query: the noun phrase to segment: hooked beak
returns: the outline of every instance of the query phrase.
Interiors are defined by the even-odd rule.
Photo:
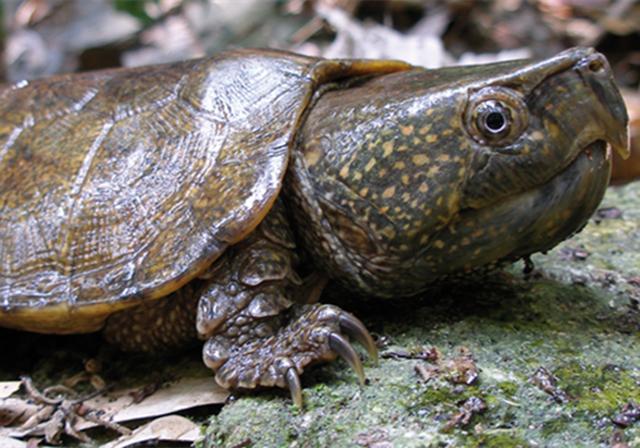
[[[590,88],[600,104],[596,112],[597,118],[604,133],[604,138],[617,153],[624,159],[629,158],[630,151],[629,119],[623,98],[615,84],[611,70],[607,61],[603,55],[594,52],[586,57],[576,64],[575,69],[581,76],[583,80]]]
[[[580,76],[598,101],[599,107],[595,108],[595,121],[599,124],[600,132],[604,132],[603,139],[608,142],[612,149],[624,159],[628,158],[630,154],[629,123],[629,117],[622,96],[615,83],[609,64],[604,56],[592,50],[577,62],[574,69]]]
[[[585,120],[587,129],[582,129],[581,138],[582,148],[577,148],[578,152],[598,139],[603,139],[609,143],[612,149],[625,159],[630,156],[629,119],[623,99],[618,88],[615,83],[611,69],[605,57],[592,48],[576,47],[564,51],[549,59],[523,67],[506,77],[496,77],[495,80],[489,79],[488,83],[495,82],[499,85],[518,85],[523,92],[530,92],[544,81],[562,72],[572,71],[578,74],[586,88],[583,94],[589,97],[582,98],[585,108],[581,108],[579,102],[574,114],[574,119],[580,116],[579,120]]]

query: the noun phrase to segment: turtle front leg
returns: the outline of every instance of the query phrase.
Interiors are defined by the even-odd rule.
[[[296,264],[295,245],[281,206],[277,204],[257,230],[244,241],[229,250],[216,264],[210,274],[211,280],[200,297],[197,316],[197,329],[200,337],[207,340],[202,351],[205,364],[214,370],[216,380],[222,387],[245,389],[276,386],[290,389],[295,405],[303,405],[299,377],[307,365],[332,360],[339,356],[345,359],[355,370],[361,382],[365,382],[361,360],[347,338],[352,337],[364,345],[373,358],[377,358],[377,350],[369,333],[359,320],[335,306],[309,303],[316,300],[325,282],[319,279],[301,281],[294,269]]]

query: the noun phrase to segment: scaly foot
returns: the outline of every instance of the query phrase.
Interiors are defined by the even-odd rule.
[[[315,304],[297,307],[288,325],[281,327],[275,334],[252,340],[240,345],[234,339],[222,334],[211,337],[204,346],[203,355],[205,363],[216,371],[216,380],[222,387],[250,389],[258,387],[288,387],[294,402],[297,406],[302,406],[302,395],[299,377],[306,366],[319,362],[330,361],[339,356],[347,361],[355,371],[362,385],[365,381],[364,370],[359,356],[347,338],[353,338],[363,345],[373,359],[377,362],[377,349],[371,336],[362,323],[352,315],[335,306]]]

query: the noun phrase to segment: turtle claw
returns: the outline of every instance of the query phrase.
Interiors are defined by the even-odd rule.
[[[220,335],[215,335],[208,340],[203,351],[205,363],[216,371],[215,379],[222,387],[248,389],[259,387],[281,387],[289,390],[294,404],[299,407],[303,406],[302,390],[300,377],[307,366],[321,362],[331,361],[338,357],[344,359],[356,373],[360,384],[365,384],[365,374],[361,359],[349,340],[350,337],[364,346],[374,359],[377,359],[377,350],[371,336],[362,323],[351,315],[332,305],[313,304],[300,306],[293,312],[287,324],[271,334],[246,340],[242,345],[237,345],[236,340]]]
[[[348,313],[342,313],[339,318],[339,324],[342,331],[359,342],[367,351],[376,365],[378,361],[378,351],[374,341],[371,335],[362,322],[354,316]]]
[[[359,381],[361,385],[364,385],[365,379],[364,370],[359,356],[350,343],[342,336],[336,333],[331,333],[329,336],[328,342],[330,349],[347,362],[353,369],[356,373]]]
[[[302,391],[300,380],[295,368],[291,367],[287,371],[285,375],[285,379],[291,394],[292,401],[297,407],[302,408],[303,404]]]

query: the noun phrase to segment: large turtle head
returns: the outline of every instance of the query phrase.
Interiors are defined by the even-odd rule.
[[[585,225],[604,194],[610,176],[610,147],[624,155],[628,152],[627,114],[605,58],[591,49],[575,48],[543,61],[516,61],[478,66],[409,71],[380,77],[358,86],[325,94],[310,111],[301,135],[303,157],[296,157],[295,171],[306,185],[306,197],[314,196],[324,228],[307,231],[326,248],[320,258],[330,258],[327,268],[364,290],[379,295],[413,294],[441,277],[515,259],[552,247]]]

